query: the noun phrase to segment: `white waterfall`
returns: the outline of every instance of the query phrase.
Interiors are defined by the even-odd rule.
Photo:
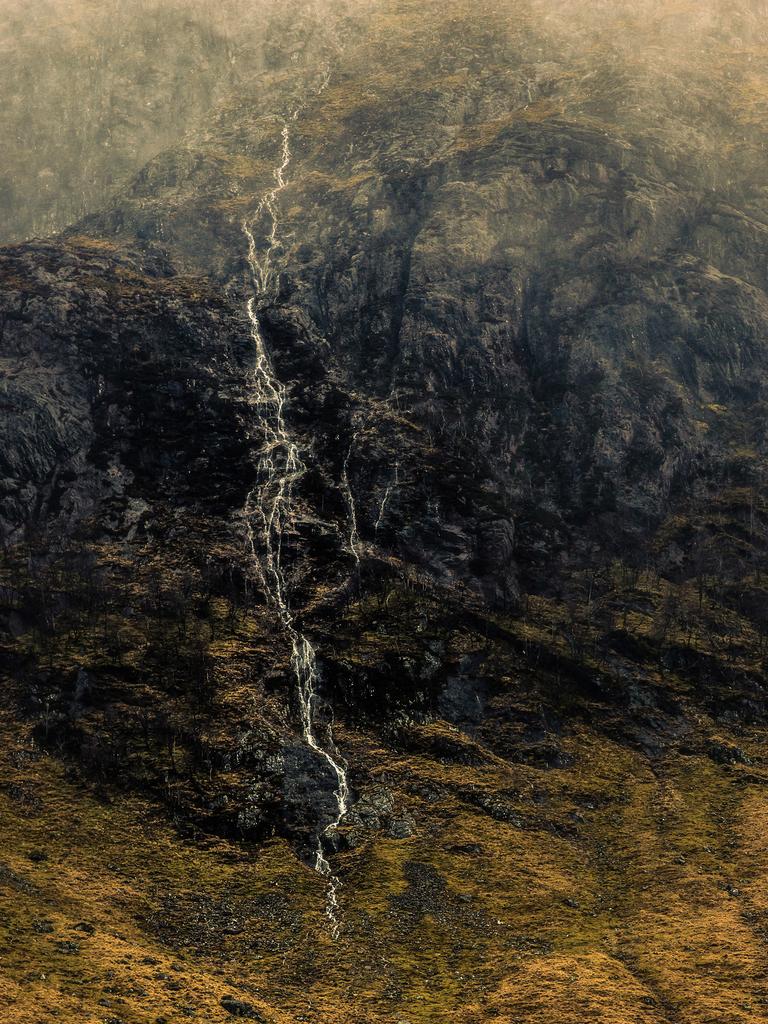
[[[399,463],[396,462],[394,468],[394,478],[387,486],[381,502],[377,519],[374,525],[374,532],[377,533],[383,522],[387,505],[395,488],[399,485]]]
[[[357,434],[354,434],[343,464],[341,479],[341,488],[348,506],[349,524],[349,549],[359,566],[360,561],[358,528],[355,502],[349,479],[348,468]]]
[[[250,403],[256,411],[263,438],[257,466],[257,483],[248,495],[243,510],[249,555],[266,597],[276,612],[291,649],[291,664],[296,681],[302,736],[306,745],[326,763],[335,777],[336,816],[318,831],[312,867],[329,881],[326,911],[335,936],[338,931],[338,878],[334,875],[326,852],[349,806],[349,787],[345,763],[336,750],[330,732],[324,745],[317,732],[318,673],[316,651],[307,637],[297,628],[291,608],[283,562],[284,541],[294,519],[294,488],[307,470],[299,446],[289,433],[285,423],[286,388],[275,374],[266,346],[258,313],[258,306],[275,294],[278,277],[273,265],[273,256],[279,244],[279,195],[287,186],[286,176],[291,160],[291,124],[296,121],[303,108],[303,104],[282,120],[282,145],[280,162],[274,173],[275,184],[262,197],[254,213],[243,221],[242,228],[248,244],[247,257],[252,276],[254,293],[247,301],[247,310],[255,352],[255,361],[251,379]],[[266,236],[266,248],[262,256],[258,255],[255,232],[257,223],[266,215],[270,218],[270,229]],[[329,73],[325,70],[319,92],[328,85]]]

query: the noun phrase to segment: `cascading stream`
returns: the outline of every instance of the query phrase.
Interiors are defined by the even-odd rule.
[[[393,479],[386,487],[383,498],[381,502],[377,519],[374,525],[374,532],[377,534],[383,523],[387,507],[393,492],[399,485],[399,462],[396,462],[394,468],[394,475]]]
[[[358,527],[355,502],[349,478],[349,465],[357,436],[355,432],[343,464],[341,479],[341,488],[348,506],[349,524],[349,549],[359,567],[360,563]]]
[[[287,430],[285,421],[286,389],[273,371],[260,323],[257,306],[275,294],[277,278],[273,265],[273,256],[279,244],[278,199],[287,184],[286,176],[291,160],[291,124],[297,120],[303,108],[303,103],[282,120],[281,162],[274,171],[275,185],[263,195],[253,215],[243,221],[242,228],[248,244],[247,257],[253,280],[254,295],[248,299],[247,310],[255,352],[255,362],[252,374],[250,404],[256,409],[263,434],[263,441],[257,466],[257,483],[248,495],[243,510],[249,553],[267,600],[275,609],[291,647],[291,665],[296,680],[302,736],[307,746],[327,764],[335,778],[336,816],[317,833],[313,861],[313,868],[328,880],[327,911],[334,936],[338,933],[338,878],[334,875],[326,852],[349,807],[349,788],[346,765],[337,752],[330,733],[326,745],[321,741],[316,730],[319,675],[315,647],[297,627],[290,605],[283,563],[283,547],[286,533],[294,517],[293,495],[296,484],[307,471],[300,449]],[[265,215],[271,219],[264,255],[259,259],[255,234],[256,223]],[[318,93],[322,93],[328,84],[330,73],[326,68]]]

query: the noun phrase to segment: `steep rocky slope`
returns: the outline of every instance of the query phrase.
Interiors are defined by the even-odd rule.
[[[343,1020],[348,1021],[754,1022],[766,1019],[765,882],[766,464],[765,100],[768,71],[761,5],[613,4],[381,0],[377,4],[290,5],[268,22],[266,69],[231,80],[211,57],[222,98],[180,144],[154,158],[102,209],[55,238],[0,252],[4,429],[1,468],[4,785],[0,802],[7,852],[0,879],[11,898],[5,930],[7,1021]],[[335,814],[337,779],[307,737],[290,633],[276,608],[274,578],[290,602],[292,627],[316,651],[317,687],[310,705],[320,744],[349,766],[350,808],[324,841],[339,888],[338,932],[326,918],[327,879],[311,870],[314,843]],[[250,503],[278,486],[277,528],[260,522]],[[280,438],[264,381],[280,395]]]

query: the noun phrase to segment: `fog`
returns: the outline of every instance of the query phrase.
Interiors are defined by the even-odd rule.
[[[262,41],[267,5],[233,1],[125,0],[74,3],[69,0],[29,3],[5,0],[0,10],[0,89],[3,99],[0,127],[4,142],[0,159],[0,237],[4,242],[52,232],[97,206],[150,157],[174,141],[237,83],[239,77],[259,69],[264,59]]]
[[[334,21],[343,37],[345,15],[392,10],[439,20],[468,7],[460,2],[430,6],[383,0],[279,2],[275,0],[49,0],[1,0],[0,7],[0,89],[2,93],[0,173],[0,242],[50,234],[100,206],[152,156],[172,145],[202,121],[215,106],[262,72],[290,58],[299,67],[313,40]],[[590,101],[589,75],[607,64],[636,79],[626,90],[625,102],[635,121],[649,105],[649,94],[658,86],[687,104],[711,68],[731,62],[725,73],[743,95],[743,131],[759,130],[765,118],[768,3],[668,0],[492,0],[482,5],[497,33],[525,34],[531,45],[520,49],[521,57],[533,65],[556,64],[578,76]],[[666,105],[666,117],[677,101],[672,98]]]

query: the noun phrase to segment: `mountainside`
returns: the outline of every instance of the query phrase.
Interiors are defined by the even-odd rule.
[[[57,32],[46,77],[17,90],[17,122],[42,142],[26,167],[18,150],[2,160],[8,246],[1,250],[0,638],[3,676],[0,882],[7,897],[0,1020],[109,1022],[268,1021],[746,1024],[766,1020],[768,621],[768,324],[766,134],[768,43],[763,2],[421,1],[211,5],[120,2],[112,35],[89,4],[41,6],[39,40],[9,18],[13,69]],[[56,152],[52,130],[72,117],[82,95],[92,99],[78,144]],[[102,54],[86,76],[66,70],[81,52]],[[20,243],[41,226],[60,235]]]

